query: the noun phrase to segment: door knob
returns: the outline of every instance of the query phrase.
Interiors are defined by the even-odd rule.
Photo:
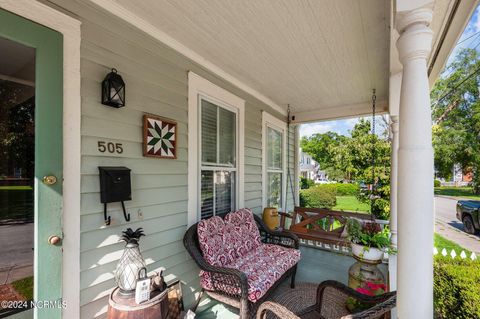
[[[44,184],[49,185],[53,185],[57,182],[57,178],[53,175],[47,175],[49,176],[44,176],[42,180]]]
[[[51,245],[56,245],[60,243],[61,242],[61,238],[58,236],[53,235],[48,238],[48,243]]]

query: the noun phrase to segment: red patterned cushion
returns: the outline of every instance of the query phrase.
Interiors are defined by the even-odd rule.
[[[232,233],[228,228],[229,228],[220,217],[216,216],[203,220],[198,223],[197,231],[200,247],[201,250],[206,261],[212,265],[219,266],[223,266],[232,262],[234,258],[234,248],[232,245],[233,240],[231,239]]]
[[[251,251],[257,247],[261,245],[261,239],[259,230],[254,219],[252,211],[248,208],[244,208],[237,211],[227,214],[225,218],[225,224],[230,226],[234,228],[231,244],[235,251],[236,256],[239,257],[247,255]]]
[[[260,244],[257,248],[251,251],[244,256],[236,259],[230,264],[225,265],[225,267],[238,269],[247,275],[248,285],[248,299],[253,302],[258,301],[285,272],[296,264],[300,259],[300,251],[295,249],[285,248],[281,246],[268,244]],[[209,273],[201,272],[201,286],[209,291],[213,289],[210,279]]]

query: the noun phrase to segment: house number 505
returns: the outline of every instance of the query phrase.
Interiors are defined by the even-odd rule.
[[[122,143],[115,143],[102,141],[98,141],[98,151],[102,153],[104,153],[106,152],[114,154],[114,153],[121,154],[123,153],[123,147]]]

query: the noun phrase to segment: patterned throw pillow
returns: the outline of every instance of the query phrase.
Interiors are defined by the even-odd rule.
[[[231,227],[233,231],[232,234],[232,241],[231,245],[234,249],[236,258],[244,256],[251,251],[257,248],[261,243],[260,233],[254,219],[252,211],[247,208],[226,214],[225,221],[227,228]]]
[[[221,217],[215,216],[201,221],[200,221],[197,228],[198,237],[201,250],[206,261],[212,265],[219,266],[223,266],[232,262],[234,258],[234,249],[232,246],[231,234]]]

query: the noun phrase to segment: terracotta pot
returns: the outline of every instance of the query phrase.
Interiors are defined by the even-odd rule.
[[[383,255],[385,253],[381,250],[377,248],[371,247],[369,248],[365,246],[353,243],[351,243],[352,253],[354,256],[358,258],[367,262],[370,262],[377,263],[383,259]]]

